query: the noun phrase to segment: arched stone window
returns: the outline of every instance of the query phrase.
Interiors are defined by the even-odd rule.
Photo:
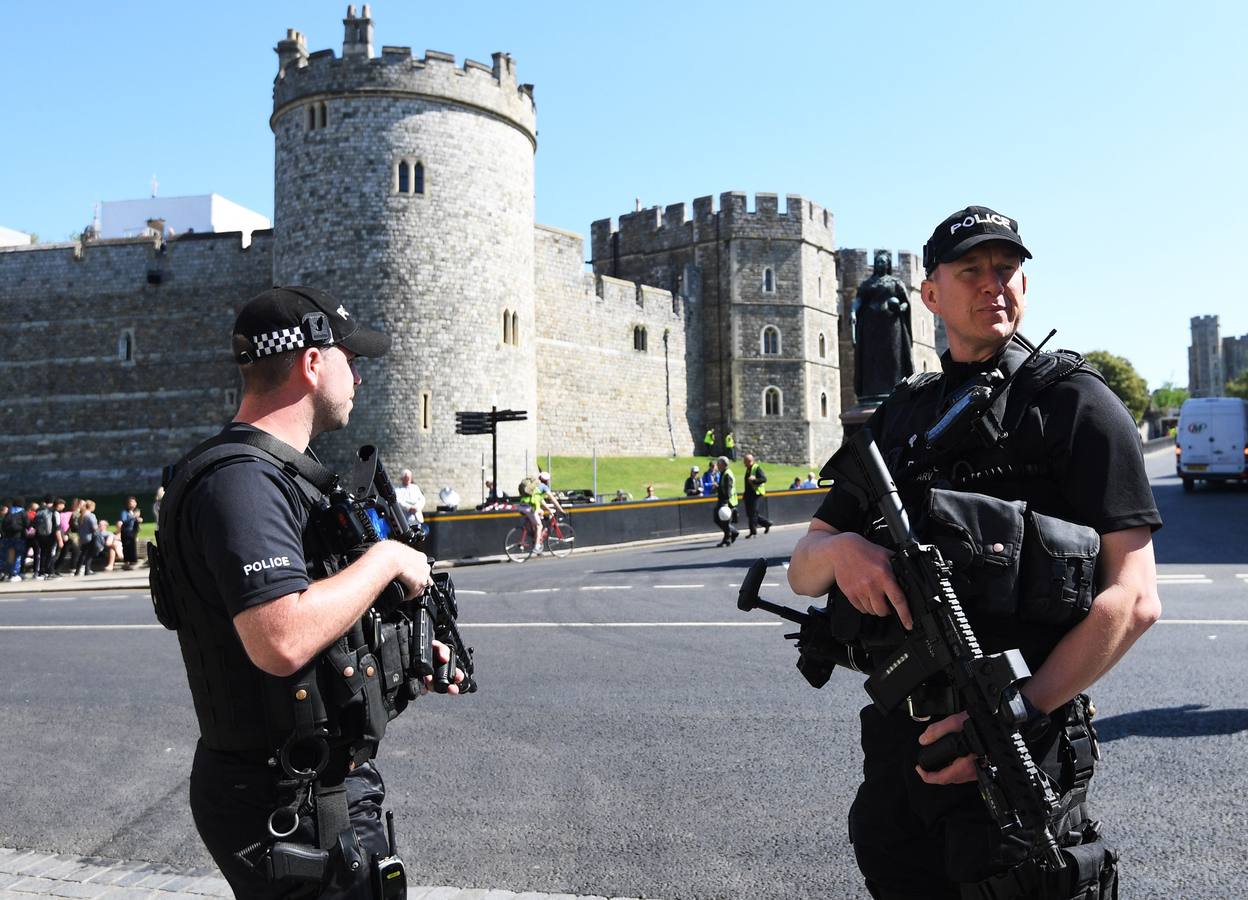
[[[783,407],[782,394],[779,388],[774,386],[768,386],[763,393],[763,398],[764,416],[770,417],[775,416],[781,416],[783,412]]]
[[[425,171],[422,162],[408,159],[401,159],[396,161],[393,188],[396,193],[406,195],[423,195],[425,191]]]
[[[511,337],[513,345],[519,345],[519,328],[518,313],[514,311],[511,314]]]
[[[644,325],[638,325],[634,327],[633,335],[634,351],[647,352],[647,331]]]
[[[820,416],[826,418],[828,415],[828,401],[826,392],[821,392],[820,397]]]
[[[767,325],[762,329],[761,336],[761,353],[764,355],[779,355],[781,346],[781,341],[779,329],[772,325]]]
[[[769,267],[764,269],[763,278],[762,290],[767,293],[771,293],[775,291],[775,279],[773,269]]]
[[[825,336],[822,332],[818,334],[818,356],[821,358],[826,358],[826,340]]]

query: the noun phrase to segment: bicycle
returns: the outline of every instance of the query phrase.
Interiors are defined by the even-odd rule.
[[[573,551],[575,536],[573,526],[566,520],[555,516],[551,517],[540,542],[535,541],[532,523],[525,514],[523,524],[508,531],[505,543],[505,553],[512,562],[524,562],[533,556],[548,551],[556,558],[565,558]]]

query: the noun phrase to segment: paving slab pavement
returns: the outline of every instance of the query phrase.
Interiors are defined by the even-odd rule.
[[[230,898],[233,892],[215,868],[183,871],[159,864],[47,853],[42,851],[0,847],[0,900],[30,900],[34,897],[79,898],[83,900],[205,900],[209,898]],[[600,896],[584,896],[445,886],[408,885],[407,900],[609,900]],[[632,898],[609,898],[613,900],[636,900]]]

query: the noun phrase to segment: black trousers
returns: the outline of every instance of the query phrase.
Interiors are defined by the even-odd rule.
[[[978,882],[1025,859],[1032,835],[1023,833],[1006,843],[989,815],[975,782],[957,785],[927,785],[915,771],[918,736],[928,724],[912,722],[902,711],[886,717],[870,705],[860,712],[865,775],[849,814],[849,835],[859,867],[873,896],[882,900],[961,900],[960,884]],[[1056,779],[1061,775],[1057,726],[1029,747],[1038,765]]]
[[[36,557],[37,562],[36,573],[47,576],[53,573],[57,550],[55,534],[45,536],[37,535],[35,539],[37,548]]]
[[[123,562],[129,564],[136,564],[138,559],[137,550],[137,532],[127,534],[124,531],[121,536],[121,541],[123,553]]]
[[[773,523],[761,515],[760,508],[762,498],[756,494],[745,493],[744,500],[750,535],[756,535],[759,527],[770,528]]]
[[[196,828],[217,865],[239,900],[272,900],[311,897],[370,900],[373,896],[370,880],[372,856],[388,854],[388,843],[382,818],[385,787],[379,772],[371,762],[355,768],[346,778],[349,817],[368,863],[350,877],[339,868],[328,885],[272,882],[237,857],[238,852],[258,842],[268,845],[273,840],[267,830],[268,817],[279,804],[275,771],[263,764],[237,755],[209,750],[200,743],[196,751],[190,783],[190,805]],[[314,819],[304,815],[295,833],[283,840],[315,845]],[[247,858],[253,861],[261,854],[251,853]]]
[[[730,542],[732,538],[740,532],[732,525],[737,517],[737,510],[733,508],[731,518],[725,522],[720,520],[718,516],[718,510],[723,504],[718,502],[712,508],[712,516],[715,523],[723,532],[724,535],[723,542]]]

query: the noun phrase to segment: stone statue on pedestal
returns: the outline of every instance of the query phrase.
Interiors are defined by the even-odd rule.
[[[909,291],[903,281],[892,274],[892,257],[889,251],[876,251],[874,259],[874,273],[859,286],[854,303],[854,388],[859,401],[887,396],[898,382],[914,372]]]

